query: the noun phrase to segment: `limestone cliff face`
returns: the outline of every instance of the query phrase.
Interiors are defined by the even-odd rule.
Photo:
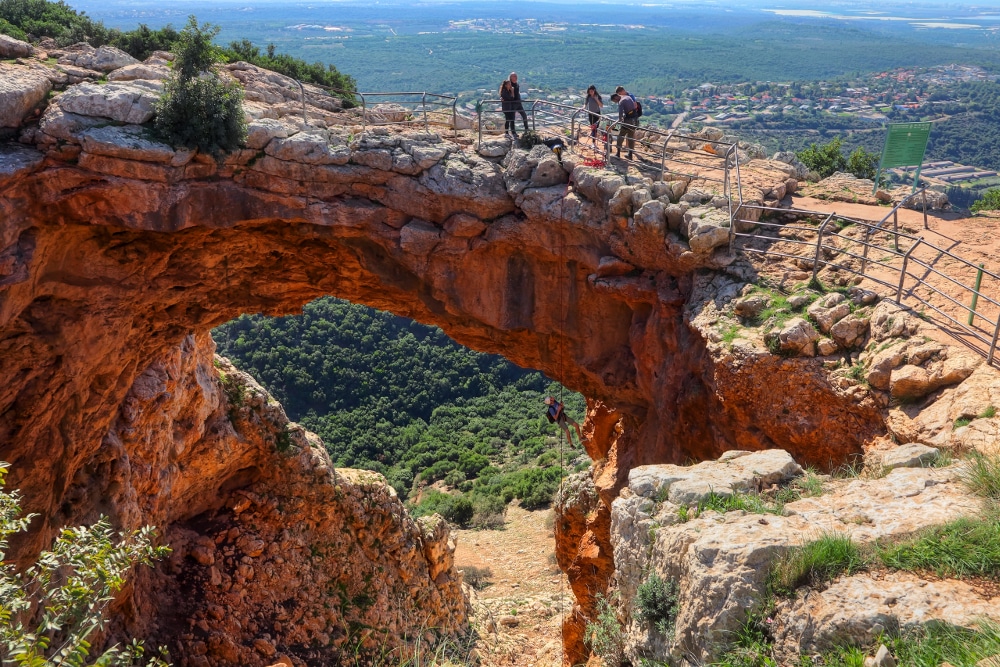
[[[559,558],[578,592],[604,590],[612,568],[609,534],[611,504],[637,465],[711,458],[729,449],[785,448],[804,464],[830,465],[886,431],[879,406],[837,388],[818,360],[761,354],[717,354],[704,325],[691,324],[708,303],[728,304],[755,275],[755,268],[727,253],[723,200],[702,182],[650,183],[639,176],[592,169],[540,146],[529,152],[494,145],[472,146],[472,135],[404,134],[382,128],[361,135],[357,117],[309,98],[309,125],[297,118],[297,91],[245,63],[230,68],[248,86],[249,146],[221,160],[158,144],[138,125],[159,85],[162,63],[149,62],[148,70],[112,71],[110,84],[72,86],[19,134],[23,144],[0,147],[0,376],[0,457],[13,463],[10,482],[24,491],[27,508],[42,515],[16,555],[30,558],[60,526],[107,513],[124,528],[150,522],[169,527],[195,562],[171,561],[170,570],[219,587],[185,611],[190,628],[179,635],[187,653],[228,664],[250,659],[245,643],[254,632],[295,643],[264,618],[229,632],[237,647],[210,638],[216,620],[208,604],[225,607],[249,581],[261,591],[287,573],[269,544],[318,544],[350,522],[322,513],[302,521],[301,498],[340,499],[329,466],[299,438],[297,459],[276,452],[285,441],[276,407],[228,418],[212,391],[214,371],[184,359],[206,352],[206,330],[242,312],[291,313],[319,295],[333,295],[440,326],[458,342],[542,371],[590,397],[589,449],[596,460],[594,512],[568,516]],[[786,172],[762,160],[743,165],[744,200],[774,202],[796,185]],[[441,598],[434,612],[457,629],[461,605],[448,566],[428,564],[418,586]],[[581,632],[590,599],[582,594],[576,625],[567,629],[568,655],[582,655]],[[364,550],[384,541],[354,527],[332,544]],[[309,623],[310,641],[341,640],[328,619]],[[268,545],[258,556],[240,555],[243,533]],[[396,540],[420,542],[405,518],[395,517]],[[425,534],[423,552],[438,553],[442,537],[437,532]],[[373,594],[381,605],[397,591],[391,578]],[[309,534],[279,532],[284,517]],[[400,616],[380,611],[373,619],[390,624]],[[39,72],[43,62],[4,66]],[[419,551],[400,548],[400,563]],[[287,626],[273,607],[269,619]]]

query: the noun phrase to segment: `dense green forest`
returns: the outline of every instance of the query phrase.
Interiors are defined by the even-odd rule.
[[[213,331],[220,353],[254,376],[282,403],[290,417],[321,435],[336,465],[372,469],[384,473],[402,498],[419,497],[418,511],[442,511],[458,522],[486,525],[515,497],[531,508],[549,503],[563,473],[587,461],[580,448],[563,447],[567,469],[560,469],[558,430],[545,419],[542,399],[549,393],[559,396],[563,389],[537,372],[522,369],[499,357],[473,352],[450,340],[440,329],[326,297],[306,306],[302,315],[278,318],[244,315]],[[585,405],[580,395],[565,391],[568,412],[580,422]],[[455,493],[449,496],[421,490],[440,479]]]
[[[966,102],[965,111],[936,122],[929,138],[927,154],[930,159],[952,159],[963,163],[1000,171],[1000,153],[997,149],[1000,144],[1000,86],[993,82],[961,83],[954,92],[954,97]],[[960,160],[953,156],[961,156]]]

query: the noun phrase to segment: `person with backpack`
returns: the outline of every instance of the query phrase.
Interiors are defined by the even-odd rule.
[[[597,133],[601,111],[603,107],[603,99],[593,84],[587,89],[585,103],[585,108],[588,113],[588,118],[590,126],[592,143],[596,150],[597,145]]]
[[[642,107],[636,98],[625,90],[624,86],[617,86],[615,94],[611,95],[611,100],[618,104],[620,126],[617,143],[616,157],[621,157],[622,142],[627,138],[628,152],[627,159],[633,160],[634,138],[638,124],[638,120],[642,114]]]
[[[508,79],[503,81],[499,90],[499,95],[501,99],[501,107],[505,117],[505,136],[513,139],[517,139],[515,120],[515,93],[511,81]]]
[[[523,107],[522,100],[519,89],[518,76],[515,72],[511,72],[509,76],[509,80],[513,89],[514,99],[514,104],[512,108],[515,112],[519,112],[522,118],[525,132],[529,132],[528,119],[526,113]]]
[[[546,416],[550,423],[557,423],[563,430],[570,445],[572,445],[572,440],[568,425],[569,423],[573,425],[578,436],[579,444],[583,445],[583,436],[579,424],[570,418],[566,413],[564,408],[564,404],[558,401],[552,396],[548,396],[543,400],[547,407]]]

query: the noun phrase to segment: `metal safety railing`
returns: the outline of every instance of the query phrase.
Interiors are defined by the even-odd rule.
[[[368,126],[396,125],[413,126],[423,126],[425,131],[429,131],[431,125],[447,126],[453,129],[457,127],[457,96],[423,92],[367,92],[353,91],[312,83],[304,85],[299,81],[290,77],[285,77],[299,85],[302,114],[304,124],[309,125],[306,101],[307,92],[305,86],[325,92],[331,97],[350,100],[362,109],[362,131],[367,131]]]
[[[921,196],[924,202],[924,228],[928,230],[926,212],[926,192],[918,191],[900,201],[883,219],[875,223],[839,215],[792,208],[780,208],[751,204],[741,205],[730,232],[731,243],[745,238],[739,249],[743,252],[789,259],[812,269],[812,283],[816,285],[821,267],[853,274],[891,290],[897,304],[930,309],[957,329],[959,339],[985,356],[989,365],[994,363],[1000,332],[1000,275],[970,261],[924,238],[898,230],[898,211],[910,199]],[[945,302],[968,315],[964,322],[947,311]],[[785,223],[767,219],[775,215],[792,216],[796,222]],[[976,275],[975,284],[970,286],[961,275]],[[992,289],[983,287],[983,277],[992,282]],[[894,221],[892,230],[885,224],[891,217]],[[986,295],[986,291],[998,294],[996,298]],[[739,217],[756,211],[757,216]],[[801,254],[794,252],[796,246],[801,248]]]
[[[428,132],[432,124],[456,128],[457,97],[435,93],[419,92],[359,92],[355,94],[361,99],[363,114],[363,131],[367,130],[368,125],[376,126],[385,125],[422,125]],[[381,106],[392,104],[392,107]]]

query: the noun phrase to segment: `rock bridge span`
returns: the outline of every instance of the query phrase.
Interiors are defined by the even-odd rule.
[[[589,397],[595,412],[629,419],[628,437],[635,463],[707,457],[729,447],[785,446],[807,460],[820,461],[859,447],[862,434],[806,420],[794,425],[752,416],[767,407],[769,388],[749,374],[738,395],[728,397],[698,335],[684,324],[684,312],[697,272],[731,263],[723,248],[708,247],[696,253],[680,228],[697,208],[652,199],[647,183],[558,161],[544,146],[494,162],[431,135],[381,135],[338,146],[306,132],[269,140],[220,164],[148,142],[126,126],[83,131],[75,165],[28,149],[7,150],[0,200],[4,278],[0,279],[0,366],[8,380],[0,394],[2,457],[14,464],[14,482],[29,490],[29,506],[56,520],[76,470],[94,453],[137,375],[191,332],[202,332],[242,312],[291,313],[316,296],[332,295],[440,326],[460,343],[538,369]],[[592,442],[594,459],[606,456],[611,444],[598,435]]]

